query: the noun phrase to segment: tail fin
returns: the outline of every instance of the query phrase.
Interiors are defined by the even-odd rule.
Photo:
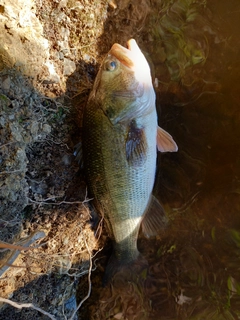
[[[103,279],[103,286],[107,285],[112,281],[119,275],[128,281],[135,278],[137,276],[141,276],[142,273],[146,274],[147,269],[148,267],[148,263],[146,259],[137,251],[135,253],[135,257],[129,257],[129,255],[124,255],[123,252],[120,256],[118,252],[114,251],[110,258],[106,267],[106,268]]]

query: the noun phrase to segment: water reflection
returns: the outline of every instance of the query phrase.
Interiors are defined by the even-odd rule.
[[[165,1],[155,3],[158,13],[149,20],[148,30],[152,38],[159,36],[159,41],[149,43],[150,56],[155,67],[155,75],[160,81],[157,90],[161,126],[172,134],[179,147],[178,154],[167,154],[158,158],[158,171],[155,189],[155,194],[162,202],[171,222],[169,227],[164,234],[154,239],[147,240],[140,236],[139,243],[140,250],[149,262],[149,268],[139,273],[117,274],[112,284],[106,288],[96,289],[92,296],[97,297],[97,307],[91,309],[91,319],[217,319],[240,319],[240,167],[240,66],[239,62],[240,46],[240,4],[238,0],[224,1],[189,1],[179,0],[170,5]],[[171,35],[175,41],[171,43]]]

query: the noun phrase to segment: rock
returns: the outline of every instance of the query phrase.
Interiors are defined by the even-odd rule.
[[[39,125],[37,121],[33,121],[31,124],[31,133],[34,138],[37,134],[39,129]]]
[[[45,123],[45,125],[44,123],[42,128],[45,134],[46,132],[47,134],[51,133],[51,126]]]
[[[58,74],[57,74],[55,70],[55,66],[49,61],[48,60],[45,64],[45,65],[48,69],[49,74],[50,75],[46,76],[46,80],[44,81],[49,81],[51,83],[60,83],[60,78]]]
[[[47,40],[42,36],[44,32],[41,24],[35,14],[35,9],[31,0],[2,0],[1,5],[2,9],[0,25],[1,32],[0,33],[0,52],[2,57],[0,65],[0,69],[6,67],[16,67],[24,75],[36,77],[42,73],[42,67],[49,57],[49,51],[48,53],[49,45]],[[9,87],[9,81],[4,85]]]
[[[62,163],[66,166],[67,166],[71,165],[72,161],[72,155],[65,154],[62,158]]]
[[[64,59],[64,55],[63,52],[59,52],[59,59],[62,60]]]
[[[68,76],[72,74],[76,69],[76,66],[74,62],[69,59],[65,58],[64,59],[64,70],[63,72],[64,76]]]
[[[10,121],[13,121],[15,119],[15,115],[14,114],[10,114],[8,118],[9,118]]]
[[[8,75],[4,81],[3,81],[2,85],[2,89],[8,91],[10,88],[11,80],[9,76]]]

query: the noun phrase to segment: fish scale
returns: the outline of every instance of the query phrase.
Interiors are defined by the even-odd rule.
[[[95,152],[86,152],[83,162],[87,164],[86,172],[89,190],[96,198],[95,204],[97,208],[108,222],[107,224],[110,232],[110,236],[118,243],[124,240],[127,235],[134,235],[134,241],[129,237],[128,244],[125,240],[124,249],[126,251],[125,245],[128,245],[128,251],[135,257],[137,254],[130,251],[136,251],[136,239],[140,225],[141,219],[149,201],[153,186],[155,174],[156,160],[156,137],[157,119],[156,114],[153,109],[153,113],[143,117],[142,122],[148,130],[148,146],[145,161],[135,167],[127,162],[125,147],[128,126],[120,124],[113,126],[104,114],[100,108],[96,112],[96,105],[92,104],[86,108],[86,113],[84,117],[84,127],[83,146],[84,150],[95,150]]]

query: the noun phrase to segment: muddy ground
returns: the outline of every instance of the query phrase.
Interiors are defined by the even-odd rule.
[[[188,113],[184,107],[196,101],[206,93],[210,95],[221,92],[222,88],[214,58],[221,48],[220,64],[226,51],[235,51],[227,42],[231,40],[220,28],[221,23],[213,19],[213,10],[206,1],[191,1],[125,0],[121,1],[63,0],[46,0],[24,1],[0,0],[0,242],[34,247],[30,250],[1,249],[0,262],[0,296],[19,303],[30,303],[44,310],[57,319],[69,319],[77,306],[92,288],[92,298],[84,303],[75,319],[157,319],[158,308],[153,308],[155,301],[169,298],[176,305],[174,311],[180,319],[185,319],[189,311],[182,303],[177,303],[183,295],[177,276],[171,277],[166,270],[171,269],[172,259],[181,264],[182,257],[189,254],[201,261],[201,255],[190,248],[174,252],[176,236],[170,240],[171,227],[165,236],[148,242],[141,238],[139,245],[148,257],[149,261],[154,261],[155,253],[148,248],[161,246],[159,257],[164,256],[164,264],[152,262],[145,293],[138,291],[147,276],[142,274],[136,287],[128,285],[132,281],[116,278],[112,287],[102,289],[101,280],[110,246],[105,228],[93,231],[87,189],[84,179],[84,167],[81,171],[73,155],[74,146],[81,140],[81,122],[82,112],[101,61],[115,41],[124,45],[129,38],[135,38],[145,54],[150,64],[157,97],[157,107],[161,123],[174,137],[182,148],[181,159],[171,155],[161,160],[161,171],[157,184],[166,211],[172,213],[172,208],[189,208],[205,179],[210,154],[205,150],[212,125],[212,115],[207,104],[202,112],[208,117],[197,117],[194,107]],[[17,309],[4,303],[0,310],[0,319],[46,319],[50,317],[32,308]],[[192,119],[198,123],[202,139],[196,144],[197,137],[192,135],[195,129]],[[173,312],[170,304],[164,305],[166,317]],[[185,221],[178,221],[174,213],[170,219],[177,221],[182,229]],[[185,245],[185,239],[180,231],[178,242]],[[196,228],[197,235],[203,233],[199,224]],[[161,274],[162,278],[155,281],[155,274]],[[198,219],[201,214],[196,210],[195,214]],[[144,294],[152,298],[144,300]],[[121,292],[125,288],[124,299]],[[169,284],[176,281],[175,287]],[[156,294],[159,285],[162,289]],[[193,228],[189,221],[189,229]]]

